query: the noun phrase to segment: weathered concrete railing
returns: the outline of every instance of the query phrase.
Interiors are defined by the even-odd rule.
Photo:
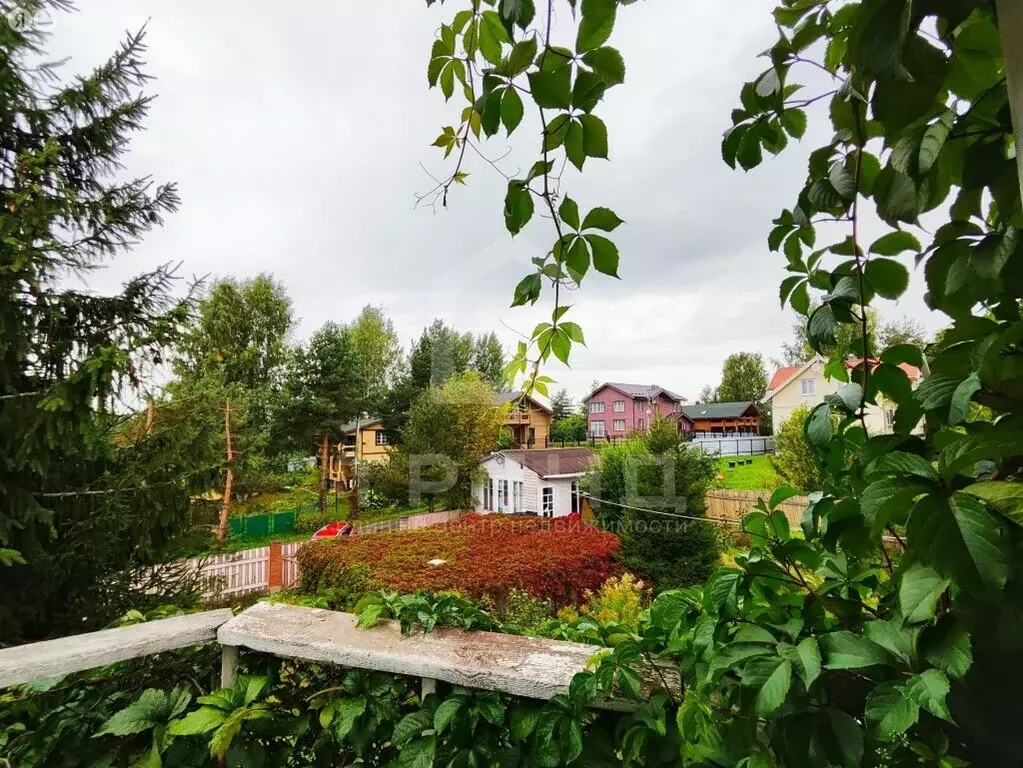
[[[357,617],[352,614],[280,604],[258,603],[233,618],[229,608],[0,650],[0,687],[30,682],[37,679],[65,674],[173,649],[218,640],[223,648],[222,685],[227,688],[234,683],[240,650],[249,650],[281,657],[423,678],[424,695],[434,690],[437,681],[538,699],[549,699],[559,693],[567,693],[573,675],[585,669],[589,659],[601,649],[591,645],[495,633],[440,629],[430,633],[402,636],[394,621],[368,629],[356,629]],[[676,668],[666,665],[651,677],[679,691],[680,687]],[[628,702],[604,700],[598,706],[611,709],[628,709]]]
[[[65,675],[118,662],[214,641],[219,627],[232,618],[232,611],[226,608],[195,614],[191,614],[124,627],[105,630],[36,643],[0,649],[0,688],[27,683],[40,679]]]

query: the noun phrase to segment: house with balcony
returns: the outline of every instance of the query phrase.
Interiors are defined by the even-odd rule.
[[[514,446],[524,448],[547,447],[553,418],[553,411],[545,404],[521,391],[495,393],[494,400],[495,405],[511,405],[505,421],[505,427],[510,435]]]
[[[686,400],[680,395],[658,385],[643,385],[609,382],[601,385],[583,399],[587,412],[588,434],[594,438],[615,437],[625,437],[633,433],[644,433],[656,418],[678,419],[681,430],[688,431],[693,427],[686,418],[679,418]]]
[[[386,431],[381,418],[369,417],[342,426],[341,440],[330,458],[329,476],[332,481],[346,488],[352,487],[357,462],[382,463],[387,461],[389,453],[392,449],[391,435]]]
[[[770,402],[772,407],[772,423],[775,435],[795,409],[804,404],[811,409],[824,401],[825,396],[836,393],[843,382],[826,377],[823,370],[827,361],[823,356],[817,356],[804,364],[779,368],[773,375],[763,401]],[[892,433],[895,409],[894,404],[883,401],[879,405],[867,404],[864,415],[867,429],[871,434]],[[908,377],[911,387],[915,389],[925,376],[925,371],[907,363],[897,365]],[[860,358],[851,358],[845,361],[847,368],[852,372],[863,363]],[[879,365],[879,361],[873,360],[870,365],[872,370]]]
[[[698,435],[724,435],[751,436],[761,434],[761,414],[756,403],[747,401],[685,405],[682,410],[682,415],[687,417],[691,430]]]

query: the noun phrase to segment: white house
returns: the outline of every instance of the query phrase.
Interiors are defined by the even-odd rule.
[[[538,450],[505,450],[494,453],[479,461],[483,476],[475,481],[473,489],[477,512],[532,513],[545,517],[560,517],[582,512],[583,506],[579,491],[579,481],[598,456],[588,447]]]
[[[801,365],[780,368],[776,371],[769,384],[763,402],[771,402],[773,431],[776,435],[794,410],[803,404],[811,409],[824,401],[825,396],[836,393],[842,382],[827,378],[824,374],[826,359],[818,355]],[[882,400],[880,405],[868,405],[865,410],[865,420],[871,434],[891,433],[895,409],[893,404]],[[898,365],[906,374],[914,390],[926,373],[906,362]],[[845,365],[851,370],[862,363],[860,359],[848,359]],[[872,362],[872,369],[877,366],[878,362]]]

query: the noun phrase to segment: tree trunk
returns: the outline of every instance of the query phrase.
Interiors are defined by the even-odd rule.
[[[230,505],[233,489],[233,459],[230,414],[230,401],[227,399],[225,411],[225,431],[227,466],[222,508],[220,514],[217,536],[218,541],[223,541],[227,532],[230,510]]]
[[[1016,0],[997,0],[998,23],[1000,32],[1006,72],[1008,96],[1015,135],[1017,167],[1021,191],[1023,195],[1023,6]]]
[[[327,510],[327,488],[329,477],[329,433],[325,433],[321,447],[321,481],[319,498],[320,502],[320,509],[321,513],[326,514]]]

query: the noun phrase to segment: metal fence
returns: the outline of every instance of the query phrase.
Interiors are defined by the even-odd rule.
[[[724,456],[761,455],[774,452],[774,442],[771,436],[756,437],[695,437],[690,443],[710,454]]]
[[[245,538],[252,539],[263,538],[275,534],[291,533],[294,529],[297,518],[301,511],[300,507],[293,510],[235,517],[230,519],[230,526],[229,537],[234,538]]]

